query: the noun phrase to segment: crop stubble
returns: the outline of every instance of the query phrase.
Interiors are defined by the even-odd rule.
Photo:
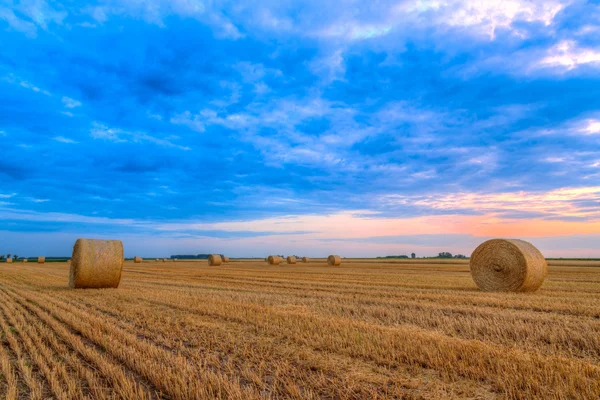
[[[54,397],[60,399],[99,398],[164,398],[175,399],[200,398],[348,398],[600,398],[600,268],[586,265],[553,266],[541,291],[531,294],[481,292],[474,286],[466,263],[438,264],[422,261],[397,263],[346,259],[340,267],[330,268],[323,259],[310,264],[271,266],[262,261],[232,261],[228,266],[212,267],[203,262],[135,264],[127,261],[119,289],[75,290],[67,288],[69,269],[66,263],[28,264],[3,264],[0,268],[0,327],[2,334],[0,352],[0,397],[9,399]]]

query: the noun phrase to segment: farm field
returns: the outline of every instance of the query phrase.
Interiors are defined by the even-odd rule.
[[[264,261],[234,260],[228,265],[209,267],[205,261],[125,263],[119,289],[75,290],[67,288],[69,269],[67,263],[0,263],[0,398],[13,399],[112,399],[296,398],[301,399],[441,398],[600,399],[600,266],[598,262],[551,261],[549,275],[540,291],[532,294],[486,293],[477,289],[469,273],[468,262],[436,263],[429,260],[345,260],[340,267],[328,267],[323,259],[307,264],[269,266]]]

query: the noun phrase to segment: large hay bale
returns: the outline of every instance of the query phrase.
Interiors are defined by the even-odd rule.
[[[224,263],[229,263],[230,261],[229,257],[227,256],[223,256],[222,259]]]
[[[134,263],[142,263],[143,259],[143,258],[139,256],[135,256],[134,259]]]
[[[292,256],[288,256],[287,259],[287,264],[296,264],[297,262],[297,261],[296,257]]]
[[[516,239],[491,239],[478,246],[472,254],[470,261],[470,268],[473,280],[480,289],[486,291],[498,291],[529,292],[537,290],[543,284],[548,270],[546,260],[539,250],[529,242]]]
[[[6,258],[6,263],[12,263],[13,261],[13,259],[11,258]]]
[[[44,264],[45,262],[45,256],[39,256],[37,260],[37,263],[40,264]]]
[[[276,255],[270,255],[267,260],[270,265],[278,265],[282,262],[282,258],[280,256]]]
[[[208,264],[211,266],[218,266],[222,264],[222,259],[220,255],[216,254],[210,254],[208,258]]]
[[[70,269],[69,287],[74,288],[117,288],[120,282],[124,258],[123,243],[118,240],[108,240],[78,239],[74,245]]]
[[[332,266],[337,266],[341,265],[341,257],[337,255],[330,255],[327,260],[327,263]]]
[[[302,257],[302,262],[305,263],[310,263],[310,258],[305,256],[306,257]]]

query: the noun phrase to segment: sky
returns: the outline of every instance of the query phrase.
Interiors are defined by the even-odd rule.
[[[564,0],[533,1],[519,0],[487,1],[445,0],[417,1],[250,1],[136,0],[88,2],[22,1],[0,0],[0,254],[68,256],[77,237],[122,239],[126,256],[160,257],[175,254],[223,253],[235,257],[264,257],[269,254],[362,257],[410,254],[429,257],[443,251],[469,255],[479,243],[493,237],[520,238],[532,242],[548,257],[600,257],[600,1]]]

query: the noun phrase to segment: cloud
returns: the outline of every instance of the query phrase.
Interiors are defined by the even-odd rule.
[[[553,190],[546,192],[529,192],[525,191],[497,193],[474,193],[462,192],[446,194],[437,194],[421,196],[386,195],[379,198],[383,203],[389,205],[401,205],[415,207],[422,207],[432,210],[441,210],[446,212],[467,211],[471,213],[500,215],[507,213],[530,215],[534,214],[542,218],[550,218],[567,219],[571,218],[594,219],[600,219],[600,186],[593,187],[563,188]]]
[[[157,145],[165,147],[176,148],[182,150],[190,150],[190,148],[186,146],[182,146],[172,143],[170,140],[158,138],[143,132],[136,132],[115,128],[111,128],[98,122],[94,122],[90,131],[90,136],[95,139],[100,139],[115,143],[136,142],[150,142]]]
[[[58,142],[69,144],[74,144],[78,143],[78,142],[72,139],[61,136],[57,136],[52,139]]]
[[[563,41],[558,43],[547,51],[547,55],[538,61],[537,65],[539,68],[548,67],[557,67],[569,71],[588,64],[596,68],[600,68],[600,52],[592,48],[586,48],[580,47],[575,41]]]
[[[81,102],[78,101],[65,96],[63,96],[62,101],[66,108],[75,108],[81,106]]]

